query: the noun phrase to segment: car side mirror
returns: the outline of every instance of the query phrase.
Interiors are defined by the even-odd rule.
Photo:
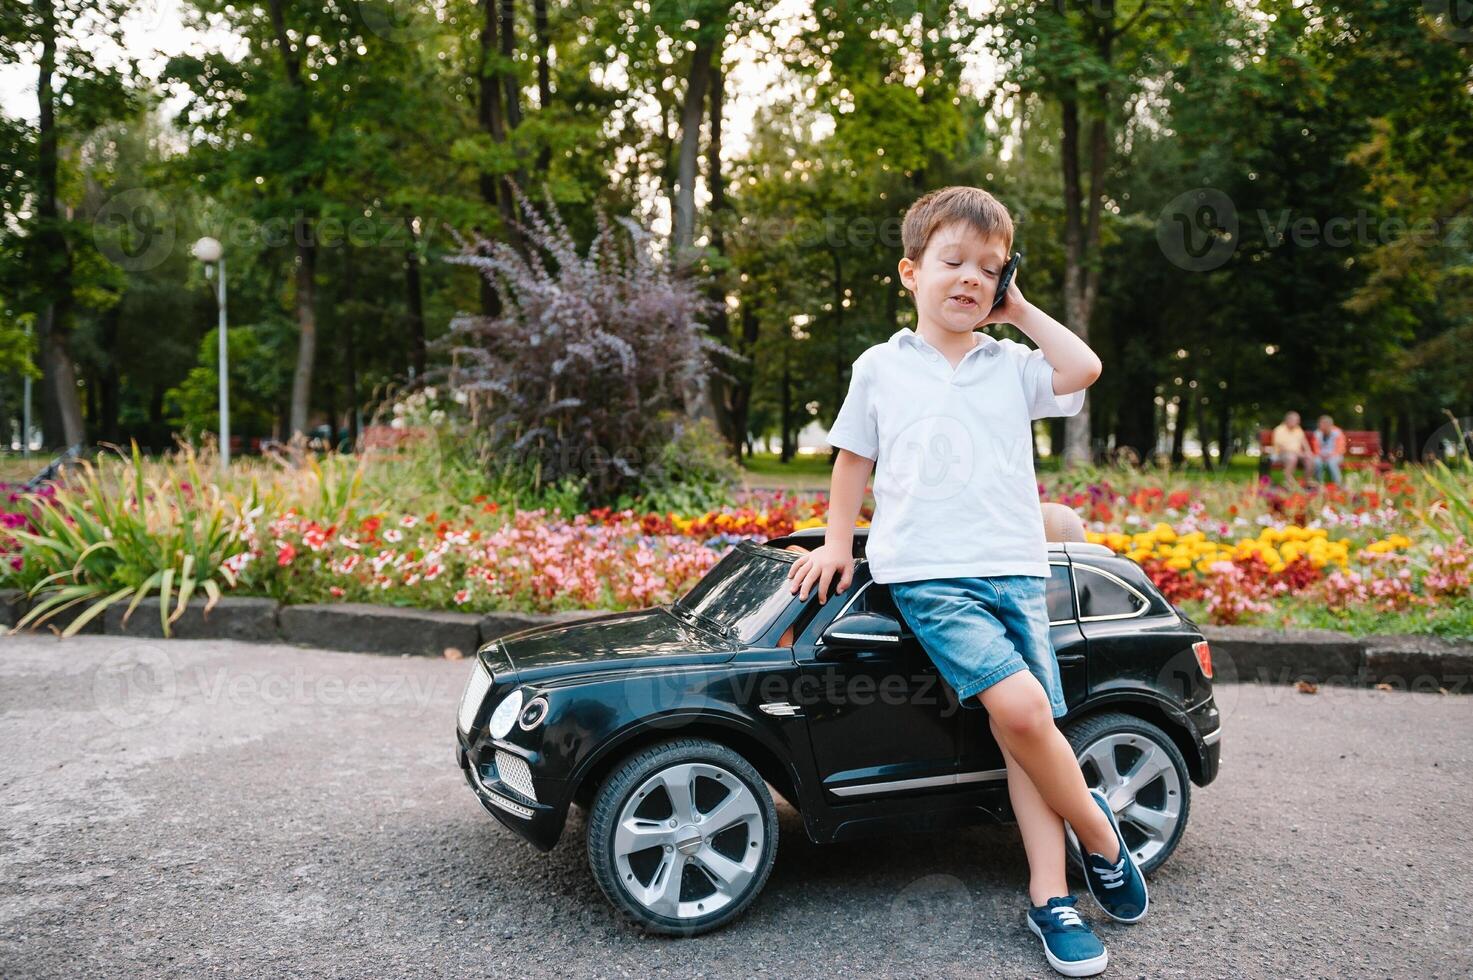
[[[895,647],[901,645],[901,625],[894,617],[878,612],[855,612],[840,617],[828,626],[819,638],[818,646],[834,650],[850,650]]]

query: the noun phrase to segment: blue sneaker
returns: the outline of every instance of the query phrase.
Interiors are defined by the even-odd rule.
[[[1091,796],[1109,820],[1119,843],[1119,858],[1112,864],[1099,854],[1089,853],[1084,856],[1084,874],[1090,893],[1106,914],[1118,921],[1128,923],[1139,922],[1146,914],[1149,900],[1146,883],[1123,838],[1118,823],[1104,795],[1097,790],[1091,789]]]
[[[1073,977],[1091,976],[1104,971],[1108,961],[1107,951],[1088,925],[1083,921],[1075,909],[1076,898],[1072,895],[1052,898],[1043,906],[1029,906],[1027,923],[1030,930],[1041,939],[1048,962],[1054,970],[1063,975]]]

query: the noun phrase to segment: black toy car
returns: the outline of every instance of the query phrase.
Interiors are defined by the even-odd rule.
[[[855,529],[855,574],[846,593],[801,601],[786,586],[795,551],[821,545],[824,529],[816,527],[766,543],[739,543],[689,593],[668,605],[517,632],[482,647],[459,708],[457,757],[469,784],[491,815],[544,851],[559,841],[571,803],[587,809],[587,851],[594,875],[612,903],[649,931],[691,935],[717,928],[737,916],[760,893],[774,862],[778,842],[774,790],[796,809],[815,843],[1011,819],[1004,762],[977,698],[960,705],[906,626],[884,586],[871,581],[863,554],[867,528]],[[1212,691],[1210,651],[1197,627],[1163,598],[1137,564],[1096,544],[1050,544],[1052,637],[1070,711],[1059,722],[1078,754],[1088,783],[1105,791],[1138,862],[1148,874],[1170,857],[1188,821],[1191,783],[1203,787],[1218,774],[1221,727]]]

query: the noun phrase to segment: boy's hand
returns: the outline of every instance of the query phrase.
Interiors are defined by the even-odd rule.
[[[844,592],[851,583],[855,562],[852,553],[841,551],[826,544],[796,559],[788,574],[790,593],[797,592],[801,601],[806,601],[814,582],[819,581],[818,592],[820,605],[826,601],[829,587],[837,573],[839,577],[834,590],[835,595]]]
[[[1015,274],[1002,303],[988,313],[976,323],[978,327],[993,323],[1008,323],[1016,325],[1023,316],[1029,305],[1018,285],[1018,275]]]

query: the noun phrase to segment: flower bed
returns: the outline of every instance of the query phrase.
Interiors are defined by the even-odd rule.
[[[698,514],[602,509],[569,515],[559,508],[515,506],[480,495],[463,498],[414,478],[402,458],[336,459],[302,469],[237,467],[223,483],[201,482],[193,457],[153,463],[134,457],[76,476],[74,485],[46,497],[8,496],[0,528],[7,561],[0,569],[0,584],[70,589],[78,600],[132,601],[141,592],[175,589],[181,611],[189,588],[269,596],[288,603],[358,601],[482,612],[642,608],[682,595],[741,539],[764,540],[826,523],[827,495],[765,491],[740,494],[734,505]],[[1473,626],[1468,543],[1439,523],[1442,499],[1435,484],[1396,473],[1364,476],[1354,488],[1286,493],[1266,484],[1170,482],[1132,473],[1091,480],[1062,476],[1040,487],[1040,498],[1065,502],[1086,517],[1089,538],[1141,563],[1167,596],[1203,622],[1335,626],[1365,632],[1387,625],[1399,631],[1468,632]],[[40,544],[43,535],[74,535],[75,569]]]

